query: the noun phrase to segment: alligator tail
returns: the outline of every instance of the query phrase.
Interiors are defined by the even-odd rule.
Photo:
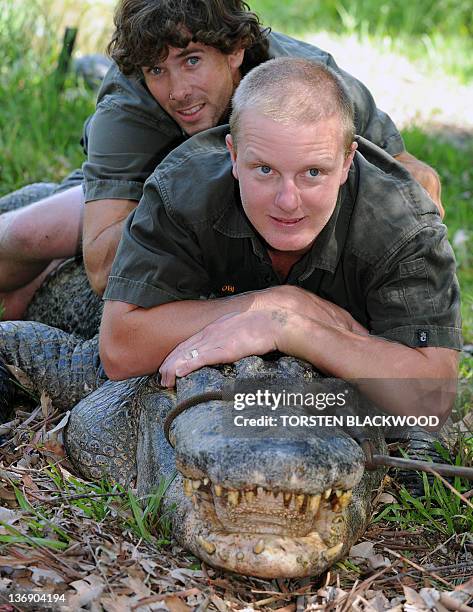
[[[34,391],[40,394],[43,390],[47,393],[56,407],[62,410],[70,409],[83,398],[99,387],[107,378],[100,363],[98,344],[98,336],[87,340],[37,322],[27,321],[5,321],[0,323],[0,358],[6,364],[13,365],[21,369],[31,381]]]

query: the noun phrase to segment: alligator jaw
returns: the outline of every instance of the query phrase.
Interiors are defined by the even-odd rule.
[[[205,477],[201,479],[184,478],[183,489],[190,503],[187,511],[183,530],[186,546],[202,559],[211,565],[240,573],[265,578],[284,577],[298,577],[320,573],[346,553],[346,528],[345,511],[351,501],[351,490],[345,491],[328,489],[320,494],[310,495],[286,491],[271,491],[258,487],[242,490],[228,489],[218,484],[213,484]]]

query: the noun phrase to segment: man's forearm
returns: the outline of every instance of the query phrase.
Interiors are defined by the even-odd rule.
[[[97,200],[89,202],[85,205],[83,232],[83,250],[84,262],[88,278],[94,291],[100,296],[104,293],[110,272],[122,234],[125,221],[129,214],[136,207],[137,202],[133,200],[123,200],[109,199],[107,200]]]
[[[117,301],[106,302],[101,327],[101,357],[109,378],[120,379],[152,373],[157,370],[166,356],[178,345],[196,334],[221,317],[231,313],[241,313],[253,310],[258,311],[281,308],[331,324],[337,325],[363,333],[368,333],[348,313],[339,307],[304,290],[287,285],[283,285],[259,291],[250,292],[231,297],[207,300],[189,300],[170,303],[147,309]]]
[[[84,262],[88,278],[94,291],[101,297],[105,291],[112,265],[116,254],[123,230],[124,221],[120,221],[105,229],[95,240],[84,247]]]
[[[249,293],[227,298],[208,300],[193,300],[174,302],[147,309],[142,308],[120,302],[109,301],[105,303],[100,335],[100,351],[103,365],[109,378],[116,380],[153,373],[158,369],[164,359],[175,346],[192,336],[220,317],[233,312],[243,312],[251,308],[255,300],[255,293]]]
[[[415,349],[376,337],[358,334],[343,328],[324,324],[305,317],[291,316],[280,324],[289,327],[281,333],[278,349],[283,352],[306,360],[329,376],[357,381],[360,388],[371,400],[391,413],[417,415],[434,414],[442,419],[449,414],[454,397],[457,375],[458,353],[453,350],[442,348]],[[374,383],[370,379],[378,379],[379,383]],[[425,391],[428,386],[430,394]]]

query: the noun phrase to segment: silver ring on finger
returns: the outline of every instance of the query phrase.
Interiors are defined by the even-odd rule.
[[[199,354],[198,350],[196,349],[192,349],[190,352],[191,359],[195,359],[198,358]]]

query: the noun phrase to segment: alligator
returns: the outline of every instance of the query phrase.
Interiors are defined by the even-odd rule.
[[[366,471],[364,453],[358,442],[341,428],[305,427],[236,427],[233,422],[236,412],[227,400],[206,400],[177,415],[170,428],[169,443],[165,435],[164,420],[177,403],[196,395],[226,387],[229,382],[271,380],[278,388],[317,382],[322,390],[332,389],[309,365],[290,357],[280,357],[268,362],[259,357],[248,357],[230,366],[202,369],[178,380],[176,392],[160,387],[156,375],[117,382],[107,380],[99,365],[97,339],[84,340],[37,322],[18,321],[0,323],[0,356],[20,368],[29,376],[37,390],[45,390],[57,408],[72,409],[64,438],[68,457],[82,476],[95,480],[104,478],[136,487],[140,498],[145,499],[164,481],[169,483],[164,500],[164,512],[172,509],[173,534],[180,544],[214,567],[266,578],[318,575],[345,554],[364,530],[370,517],[372,495],[381,483],[384,470]],[[245,419],[261,416],[261,408],[247,406],[243,411]],[[283,409],[286,416],[299,415],[302,408],[291,406]],[[385,448],[379,434],[375,444],[380,451]]]
[[[301,427],[235,427],[232,405],[222,399],[207,400],[201,393],[226,388],[230,383],[271,381],[280,386],[307,384],[330,385],[309,365],[287,356],[266,360],[251,356],[229,366],[207,367],[178,380],[175,391],[160,387],[157,375],[118,382],[108,381],[100,364],[95,324],[88,316],[88,301],[71,300],[60,310],[64,328],[74,327],[74,320],[65,312],[72,308],[85,325],[78,335],[34,321],[0,322],[0,359],[25,371],[37,391],[45,391],[58,409],[72,410],[64,438],[69,458],[82,476],[95,480],[104,478],[135,487],[143,501],[164,481],[168,483],[163,510],[172,510],[173,532],[180,544],[214,567],[265,578],[317,575],[346,554],[366,526],[370,516],[373,493],[380,485],[385,470],[365,470],[365,456],[358,440],[341,428]],[[78,261],[62,269],[48,281],[39,303],[43,320],[57,315],[60,303],[56,297],[48,301],[50,295],[60,296],[69,282],[74,297],[85,274]],[[198,394],[202,401],[174,417],[167,439],[165,421],[177,404]],[[257,419],[261,409],[245,406],[244,416]],[[373,442],[376,449],[384,451],[384,441],[379,431]],[[301,407],[285,407],[285,415],[299,415]],[[353,405],[343,409],[356,409],[356,394]]]

